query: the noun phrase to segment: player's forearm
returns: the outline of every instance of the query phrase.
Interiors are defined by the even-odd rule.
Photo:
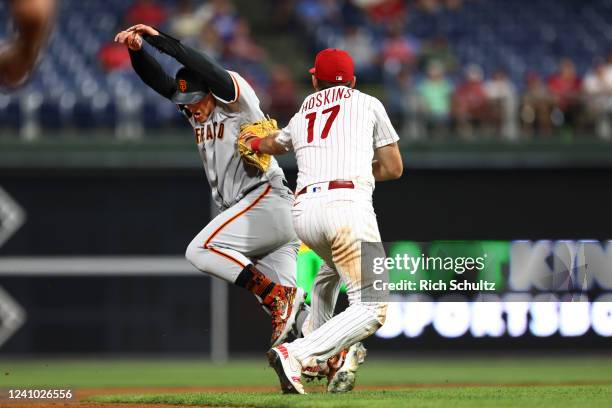
[[[133,68],[142,80],[142,81],[161,95],[169,99],[172,97],[176,89],[173,79],[168,75],[165,72],[159,63],[143,49],[137,51],[129,50],[130,57]]]
[[[160,31],[158,35],[144,35],[143,38],[150,44],[162,52],[174,58],[186,67],[201,74],[209,86],[211,91],[218,97],[227,101],[233,101],[236,97],[236,92],[233,81],[228,71],[211,58],[204,54],[190,47],[183,44],[178,40]]]
[[[27,54],[35,54],[42,46],[47,38],[55,18],[55,11],[56,5],[55,0],[12,0],[10,4],[11,11],[15,25],[15,28],[18,34],[18,40],[23,43],[24,52]]]
[[[55,0],[32,0],[28,1],[14,0],[9,3],[15,26],[16,35],[14,39],[7,43],[0,54],[0,82],[6,85],[15,86],[24,80],[33,68],[37,60],[39,52],[44,45],[53,24],[55,11]]]
[[[22,41],[17,40],[5,48],[0,54],[0,79],[3,83],[12,84],[16,84],[29,72],[32,67],[34,60],[27,57],[24,60],[24,54],[27,55],[27,52]],[[19,61],[20,64],[16,64],[15,61]]]
[[[288,151],[284,146],[276,141],[277,132],[262,139],[258,147],[258,151],[262,153],[274,155],[281,155],[287,153]]]

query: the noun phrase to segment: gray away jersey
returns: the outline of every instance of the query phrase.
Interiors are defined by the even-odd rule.
[[[228,71],[234,82],[236,98],[234,101],[226,101],[213,94],[217,102],[216,106],[206,122],[198,123],[185,108],[181,106],[181,111],[187,118],[194,129],[196,142],[212,192],[213,200],[221,210],[231,207],[248,193],[258,186],[265,183],[275,177],[284,177],[284,173],[273,157],[267,173],[262,173],[252,166],[246,164],[237,151],[236,144],[241,124],[253,122],[263,119],[264,115],[259,106],[260,102],[252,88],[244,78],[232,71]]]

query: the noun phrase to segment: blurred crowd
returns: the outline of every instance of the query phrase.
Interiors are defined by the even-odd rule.
[[[612,56],[606,61],[599,61],[581,78],[572,60],[566,57],[560,61],[556,72],[550,75],[529,71],[520,82],[513,81],[504,66],[487,73],[478,64],[459,60],[446,36],[439,33],[429,38],[421,38],[411,35],[407,17],[413,12],[428,15],[458,13],[470,0],[342,0],[295,0],[274,2],[276,28],[287,31],[296,20],[314,41],[303,50],[312,54],[324,46],[346,49],[353,56],[360,84],[384,84],[385,104],[404,138],[413,140],[457,137],[463,140],[538,138],[544,139],[560,134],[589,132],[603,139],[612,139]],[[231,0],[214,0],[206,1],[184,0],[163,4],[153,0],[135,0],[127,10],[121,23],[124,27],[141,22],[158,27],[216,59],[229,68],[237,70],[252,84],[262,99],[263,108],[285,123],[299,104],[297,84],[286,66],[269,64],[268,52],[253,39],[249,23]],[[123,46],[109,42],[99,50],[100,65],[107,71],[129,69],[129,57]]]
[[[481,66],[457,55],[445,35],[439,32],[425,38],[414,36],[407,17],[418,12],[420,17],[437,14],[452,17],[470,2],[483,3],[476,0],[417,0],[409,2],[398,0],[364,0],[342,1],[320,0],[300,0],[295,3],[295,13],[317,47],[328,46],[346,49],[354,56],[359,83],[384,83],[386,106],[399,126],[404,137],[412,140],[451,137],[465,140],[500,139],[511,140],[540,138],[545,139],[559,135],[595,134],[602,139],[612,139],[612,56],[606,61],[598,61],[581,77],[571,58],[562,58],[553,74],[529,69],[519,80],[509,77],[507,67],[499,66],[486,72]]]
[[[393,95],[391,105],[403,124],[403,134],[410,139],[419,139],[428,136],[434,138],[445,138],[452,134],[464,140],[489,139],[493,138],[510,140],[527,139],[549,139],[554,136],[565,135],[570,137],[593,133],[602,140],[612,140],[612,55],[605,61],[597,61],[591,70],[582,77],[577,74],[574,62],[568,58],[561,59],[556,72],[549,76],[545,77],[536,72],[527,73],[523,83],[515,84],[503,68],[497,69],[487,78],[479,65],[469,64],[454,72],[442,62],[435,60],[426,63],[424,76],[418,77],[409,69],[403,68],[388,81],[388,94]]]
[[[168,3],[164,3],[153,0],[135,0],[127,10],[118,29],[140,23],[154,26],[179,39],[186,44],[204,52],[228,68],[239,72],[254,88],[259,96],[266,111],[272,111],[280,120],[288,119],[295,109],[297,102],[296,86],[286,66],[267,64],[267,51],[258,44],[251,34],[250,24],[231,0],[214,0],[206,1],[184,0]],[[99,61],[104,70],[110,71],[131,69],[129,57],[125,47],[109,41],[100,48]]]
[[[311,86],[307,70],[316,52],[328,46],[348,50],[355,62],[359,88],[381,99],[404,140],[566,140],[592,136],[612,141],[612,53],[605,33],[612,32],[612,5],[606,0],[579,2],[480,0],[268,0],[255,3],[247,0],[108,0],[107,4],[90,0],[64,0],[52,38],[32,79],[17,92],[0,96],[0,128],[30,130],[40,136],[42,128],[96,129],[115,125],[117,134],[128,133],[141,137],[147,129],[180,127],[176,110],[143,85],[131,69],[127,48],[112,41],[115,33],[137,23],[152,25],[211,56],[227,68],[238,72],[250,82],[262,102],[263,110],[286,124]],[[177,68],[176,62],[156,52],[161,64],[172,76]],[[143,121],[143,112],[156,112]],[[131,123],[125,130],[119,129],[121,123]]]
[[[225,62],[237,62],[248,65],[253,62],[257,63],[263,60],[266,55],[265,51],[255,43],[250,34],[250,28],[248,23],[238,12],[232,1],[228,0],[212,0],[207,2],[201,1],[182,0],[171,3],[161,3],[154,0],[135,0],[125,13],[117,30],[140,23],[155,27],[179,39],[184,43],[201,50],[215,59]],[[114,44],[111,40],[100,49],[99,56],[100,62],[106,71],[120,70],[129,68],[129,57],[122,45]]]

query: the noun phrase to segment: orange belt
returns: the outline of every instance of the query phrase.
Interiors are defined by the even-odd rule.
[[[328,182],[328,190],[335,189],[345,188],[348,189],[354,189],[354,184],[352,181],[348,180],[336,180]],[[309,186],[307,186],[303,188],[298,192],[297,191],[296,197],[307,192]],[[318,184],[320,183],[315,183]]]

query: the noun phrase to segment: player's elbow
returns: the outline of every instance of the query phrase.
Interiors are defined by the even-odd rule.
[[[401,159],[396,159],[390,161],[386,163],[385,168],[386,175],[385,179],[389,180],[393,180],[398,179],[402,176],[403,172],[403,163]]]
[[[400,160],[392,166],[389,171],[389,175],[392,180],[398,179],[402,176],[403,172],[403,164],[401,160]]]
[[[185,259],[193,265],[196,266],[197,256],[198,251],[200,248],[192,242],[193,243],[190,243],[186,249],[185,254]]]
[[[377,179],[379,181],[399,179],[403,173],[403,162],[398,145],[394,144],[385,146],[380,148],[375,151],[375,158],[378,163],[379,175]]]

